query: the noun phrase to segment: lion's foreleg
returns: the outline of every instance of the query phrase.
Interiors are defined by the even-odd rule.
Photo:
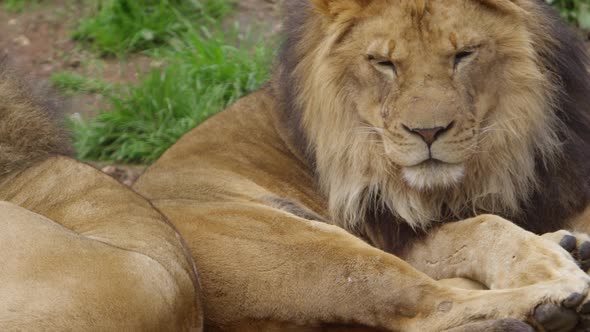
[[[570,276],[579,276],[584,273],[577,267],[570,254],[554,242],[525,231],[507,220],[491,215],[484,215],[474,218],[445,225],[434,231],[423,241],[415,245],[404,258],[412,265],[436,279],[455,278],[465,278],[477,281],[491,289],[507,289],[545,283],[552,280],[567,284]],[[578,320],[573,310],[566,310],[558,305],[548,305],[538,306],[534,313],[534,319],[542,325],[559,326],[558,330],[565,331],[577,324]],[[471,289],[478,288],[472,284],[466,284],[466,280],[459,279],[460,283],[455,280],[444,283],[448,285]],[[570,300],[578,301],[577,295],[573,294],[561,304],[567,307]],[[577,308],[585,313],[590,309],[583,305]],[[569,306],[573,309],[577,306]]]
[[[547,303],[556,303],[557,310],[577,307],[586,298],[588,278],[572,263],[579,275],[567,275],[565,280],[556,280],[540,285],[511,290],[491,291],[464,290],[446,286],[426,276],[398,258],[375,248],[337,227],[296,217],[282,211],[250,203],[214,203],[197,206],[181,203],[163,202],[157,206],[171,218],[188,241],[200,271],[204,295],[206,318],[215,325],[223,326],[236,321],[267,320],[296,323],[305,325],[327,323],[354,323],[400,331],[441,331],[477,321],[504,318],[529,319],[537,307]]]
[[[393,330],[411,331],[414,317],[429,317],[435,314],[440,304],[459,302],[460,294],[441,285],[396,257],[370,246],[338,227],[294,217],[280,211],[263,207],[253,207],[237,204],[219,205],[209,210],[200,208],[204,215],[189,223],[175,223],[188,242],[199,268],[204,293],[205,315],[211,325],[226,326],[240,321],[267,320],[305,325],[314,325],[326,323],[353,323]],[[192,211],[176,206],[172,208],[160,206],[172,220],[178,221],[184,215],[195,215]],[[435,331],[454,326],[450,318],[447,325],[441,322],[439,327],[427,330]]]
[[[407,255],[403,258],[413,266],[436,279],[457,278],[468,278],[481,283],[491,289],[504,289],[525,286],[550,280],[557,280],[568,274],[576,275],[577,267],[567,252],[557,245],[522,229],[510,222],[499,217],[490,215],[483,215],[478,217],[444,225],[434,231],[423,241],[414,245]]]
[[[511,319],[503,319],[499,320],[494,320],[472,323],[466,325],[444,331],[447,332],[472,332],[476,331],[481,332],[508,332],[506,331],[515,332],[534,332],[534,329],[529,325],[523,322],[517,320]]]

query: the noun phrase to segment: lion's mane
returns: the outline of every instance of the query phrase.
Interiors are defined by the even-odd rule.
[[[0,59],[0,177],[13,171],[24,168],[29,165],[51,155],[60,154],[70,154],[71,150],[68,136],[63,128],[62,115],[63,106],[59,99],[48,88],[38,84],[32,84],[32,79],[27,82],[20,75],[10,68],[5,59]]]
[[[517,56],[532,55],[544,75],[537,77],[533,88],[516,90],[518,94],[501,96],[497,107],[506,107],[506,114],[525,114],[520,119],[499,124],[481,139],[491,141],[489,150],[470,164],[471,174],[458,187],[420,192],[406,185],[394,166],[382,160],[377,146],[354,134],[355,126],[350,95],[354,94],[338,84],[346,70],[338,71],[324,63],[332,45],[341,41],[355,23],[355,18],[365,5],[374,9],[389,0],[357,1],[358,6],[342,13],[338,24],[326,25],[308,0],[287,1],[288,20],[285,25],[286,37],[273,78],[272,88],[279,102],[284,128],[289,131],[289,137],[307,157],[328,200],[332,221],[390,251],[399,251],[416,235],[423,234],[433,223],[454,221],[481,213],[494,213],[510,219],[532,231],[542,233],[562,228],[567,220],[585,208],[590,198],[589,174],[590,164],[586,155],[590,150],[590,77],[587,70],[589,62],[581,40],[544,1],[524,0],[516,1],[527,12],[526,23],[531,39]],[[536,129],[523,138],[519,130],[525,122]],[[424,10],[428,1],[416,1],[416,11]],[[493,6],[500,2],[482,1],[484,5]]]

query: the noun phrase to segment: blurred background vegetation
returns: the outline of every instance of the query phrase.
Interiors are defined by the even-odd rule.
[[[550,4],[556,8],[560,13],[563,18],[583,29],[590,30],[590,0],[545,0]]]
[[[62,70],[53,72],[50,79],[54,86],[70,95],[85,94],[100,94],[106,101],[93,117],[73,116],[71,121],[78,157],[84,160],[98,160],[111,162],[148,164],[156,159],[181,136],[213,114],[220,111],[240,97],[256,89],[267,79],[273,55],[278,45],[275,35],[247,30],[233,19],[237,4],[232,0],[91,0],[83,2],[87,8],[69,32],[70,38],[76,42],[77,47],[87,51],[99,58],[128,59],[138,54],[150,59],[151,66],[132,84],[104,81],[97,75],[85,75],[75,71]],[[590,29],[590,0],[545,0],[559,11],[564,18],[581,29]],[[0,0],[7,11],[21,12],[53,0]]]

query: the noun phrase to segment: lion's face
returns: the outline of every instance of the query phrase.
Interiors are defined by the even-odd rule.
[[[507,86],[517,86],[521,82],[514,82],[518,75],[541,76],[533,58],[514,54],[529,46],[516,44],[526,38],[526,29],[514,16],[474,0],[454,0],[422,1],[409,0],[405,1],[373,1],[373,7],[368,9],[358,23],[343,35],[342,39],[333,51],[332,60],[341,69],[342,85],[353,94],[350,104],[358,115],[359,131],[373,130],[375,134],[366,136],[368,141],[382,141],[385,156],[400,169],[402,175],[408,184],[418,189],[448,187],[462,181],[470,163],[486,151],[486,133],[495,130],[495,125],[500,122],[513,121],[514,113],[497,111],[498,99],[504,95],[503,89]],[[518,134],[507,132],[503,135],[528,135],[526,123]]]
[[[559,47],[540,0],[294,0],[289,9],[302,14],[287,21],[287,37],[274,83],[288,112],[286,118],[296,122],[291,125],[307,145],[322,189],[328,198],[332,218],[353,228],[360,223],[369,209],[385,206],[414,227],[422,227],[451,214],[456,217],[467,215],[469,211],[488,211],[514,213],[538,184],[536,170],[539,161],[551,160],[561,147],[556,102],[561,84],[546,56]]]

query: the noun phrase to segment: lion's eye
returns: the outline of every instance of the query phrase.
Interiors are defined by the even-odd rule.
[[[464,60],[470,57],[474,54],[474,51],[468,50],[464,51],[462,51],[456,54],[454,60],[454,68],[458,68],[456,67]]]
[[[387,60],[377,59],[375,56],[369,55],[368,60],[372,62],[376,68],[380,70],[381,71],[386,71],[390,73],[397,74],[395,65],[392,60]]]
[[[394,70],[395,70],[395,66],[392,61],[379,61],[378,63],[377,61],[377,65],[384,67],[388,67]]]

